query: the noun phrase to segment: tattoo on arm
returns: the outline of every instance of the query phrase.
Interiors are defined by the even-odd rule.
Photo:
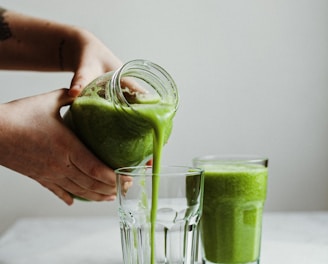
[[[3,41],[12,37],[12,33],[10,29],[9,25],[5,20],[4,15],[7,10],[3,8],[0,7],[0,41]]]
[[[64,69],[64,63],[63,52],[63,48],[65,43],[65,39],[62,39],[59,45],[59,49],[58,52],[59,50],[58,56],[59,54],[59,65],[61,70],[63,71]]]

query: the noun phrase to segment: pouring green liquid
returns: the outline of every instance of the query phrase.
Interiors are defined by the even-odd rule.
[[[162,151],[164,145],[170,134],[172,127],[172,120],[175,113],[175,109],[172,105],[158,104],[138,104],[134,106],[135,111],[128,108],[124,108],[118,111],[114,109],[113,105],[105,100],[102,100],[89,97],[82,97],[76,99],[70,110],[69,116],[66,117],[71,120],[71,125],[86,145],[102,160],[113,169],[125,166],[137,165],[141,160],[146,161],[153,152],[153,171],[152,192],[151,223],[151,263],[155,263],[154,241],[158,191],[160,178],[159,177]],[[128,124],[123,124],[126,122],[131,122]],[[126,130],[127,126],[130,129]]]
[[[174,116],[177,108],[178,100],[176,85],[168,73],[161,67],[151,62],[144,60],[136,60],[126,63],[117,71],[107,73],[91,82],[74,101],[69,110],[64,117],[65,121],[91,151],[110,167],[114,169],[122,167],[143,165],[153,156],[153,165],[152,170],[153,174],[152,187],[152,203],[150,220],[151,224],[151,264],[155,263],[155,227],[161,158],[163,146],[167,141],[171,133]],[[151,93],[142,93],[121,88],[122,83],[128,82],[133,79],[137,83],[143,82],[141,86],[150,89]]]

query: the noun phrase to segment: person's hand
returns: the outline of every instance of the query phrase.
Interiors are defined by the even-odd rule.
[[[105,73],[111,71],[116,70],[123,65],[120,59],[119,59],[97,38],[92,34],[90,32],[79,29],[78,31],[76,44],[77,48],[73,49],[75,53],[73,57],[74,58],[73,63],[74,75],[71,82],[69,93],[72,97],[77,97],[84,87],[96,78]],[[122,79],[121,84],[122,87],[128,87],[130,91],[135,92],[140,92],[145,93],[146,91],[136,82],[132,79],[125,77],[127,78]],[[71,52],[69,55],[72,56]]]
[[[122,62],[97,38],[89,32],[82,30],[80,30],[77,38],[75,51],[73,64],[74,66],[74,75],[71,84],[69,94],[74,97],[78,95],[85,86],[99,76],[106,72],[112,71],[117,69],[122,66]]]
[[[116,193],[116,176],[114,172],[94,156],[77,138],[64,124],[59,112],[61,107],[72,102],[73,98],[69,96],[67,89],[61,89],[43,94],[14,101],[0,105],[0,164],[6,167],[32,178],[51,191],[68,204],[73,204],[73,199],[70,193],[89,200],[94,200],[98,201],[115,199]]]

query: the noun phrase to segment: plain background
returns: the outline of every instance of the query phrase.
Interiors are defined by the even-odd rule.
[[[136,1],[102,0],[64,0],[51,1],[33,0],[27,1],[3,0],[1,4],[5,8],[86,28],[95,34],[119,57],[124,61],[140,58],[151,60],[164,67],[175,78],[180,94],[180,106],[175,121],[173,133],[164,151],[164,164],[190,165],[193,157],[206,154],[255,154],[270,157],[270,175],[268,197],[266,205],[266,211],[315,210],[328,210],[328,0],[251,0],[234,1],[204,0],[162,1],[140,0]],[[116,203],[89,203],[77,202],[69,208],[51,193],[32,180],[0,166],[0,232],[7,228],[19,217],[116,215]],[[1,103],[19,98],[69,86],[72,73],[52,73],[0,71],[1,89]]]

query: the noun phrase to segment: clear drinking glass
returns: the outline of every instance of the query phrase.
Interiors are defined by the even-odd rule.
[[[241,264],[246,263],[260,263],[260,251],[262,219],[262,214],[267,191],[268,163],[267,158],[207,156],[202,157],[198,157],[193,160],[193,165],[204,169],[204,189],[203,212],[200,227],[200,234],[201,238],[203,263]]]
[[[151,166],[140,166],[121,168],[116,170],[117,178],[121,240],[124,264],[182,263],[189,264],[194,263],[197,246],[197,232],[202,210],[203,186],[203,170],[196,168],[174,166],[162,167],[159,174],[153,174]]]

